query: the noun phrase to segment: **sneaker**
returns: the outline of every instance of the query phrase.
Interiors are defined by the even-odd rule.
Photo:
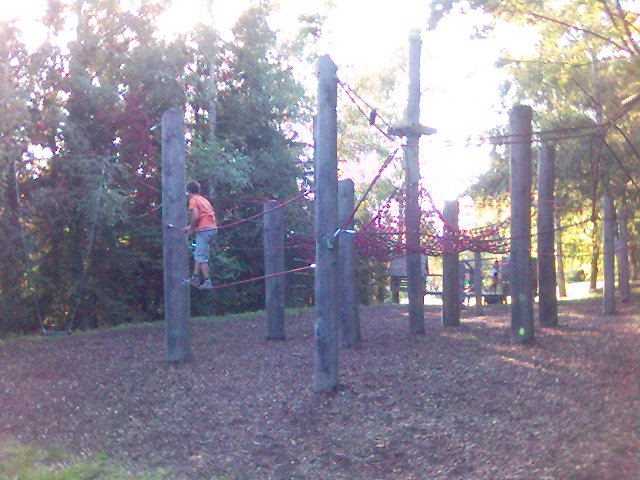
[[[213,285],[211,281],[211,279],[207,279],[203,281],[202,284],[197,287],[198,288],[202,290],[209,290],[213,289]]]
[[[200,280],[199,278],[195,276],[191,276],[191,277],[184,278],[180,283],[184,286],[192,286],[196,288],[200,287]]]

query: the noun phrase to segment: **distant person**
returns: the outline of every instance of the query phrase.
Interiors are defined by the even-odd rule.
[[[474,268],[471,264],[467,263],[465,272],[466,276],[466,281],[465,290],[467,291],[468,295],[465,296],[466,304],[470,305],[472,295],[475,289],[475,281]]]
[[[498,285],[499,281],[500,267],[499,261],[495,258],[492,269],[491,289],[492,293],[496,294],[497,292]]]
[[[191,216],[190,225],[184,227],[183,232],[190,235],[195,234],[195,247],[193,255],[194,261],[194,269],[191,277],[184,282],[187,284],[203,290],[209,290],[213,288],[208,264],[209,260],[209,247],[217,232],[217,225],[214,208],[208,200],[200,194],[200,185],[197,181],[193,180],[187,184],[188,207]]]

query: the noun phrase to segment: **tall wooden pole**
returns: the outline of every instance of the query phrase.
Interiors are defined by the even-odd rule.
[[[482,282],[483,278],[482,259],[482,252],[474,252],[474,279],[473,279],[475,299],[476,304],[475,309],[475,315],[480,316],[484,315],[482,304]]]
[[[628,223],[628,212],[626,208],[620,210],[618,226],[619,228],[618,263],[618,282],[620,293],[620,299],[622,303],[628,303],[630,299],[629,260]]]
[[[531,126],[532,116],[532,108],[522,105],[516,105],[510,113],[510,129],[511,171],[510,175],[511,189],[511,242],[510,273],[512,305],[511,312],[511,335],[513,343],[526,344],[534,341],[532,274],[531,269],[531,194],[532,172],[531,152],[532,130]]]
[[[315,314],[313,387],[316,392],[333,392],[338,386],[339,381],[338,370],[338,304],[339,300],[338,285],[338,192],[337,167],[337,68],[329,56],[325,55],[318,59],[318,102],[314,136],[315,142],[315,193],[316,215],[315,227],[316,239]]]
[[[460,293],[460,283],[459,252],[443,253],[443,279],[442,302],[442,325],[445,327],[452,327],[459,326],[460,322],[460,308],[461,304]],[[458,228],[459,204],[457,200],[453,201],[445,201],[443,212],[443,218],[445,222],[443,233],[444,238],[453,236]]]
[[[266,330],[265,335],[267,339],[280,340],[285,339],[285,279],[284,275],[277,275],[285,270],[284,245],[284,210],[277,207],[280,203],[274,200],[266,201],[263,207],[264,213],[263,218],[264,225],[263,232],[264,260],[265,286],[266,308]]]
[[[539,152],[538,163],[538,233],[537,237],[539,296],[539,321],[542,327],[553,327],[558,325],[558,308],[556,290],[556,273],[554,251],[554,212],[555,198],[554,194],[555,176],[555,150],[552,146],[544,145]]]
[[[616,314],[615,294],[615,214],[613,198],[610,193],[606,193],[602,196],[603,220],[603,267],[604,281],[603,304],[603,314]]]
[[[361,335],[358,306],[355,287],[355,275],[354,258],[355,246],[353,233],[354,225],[353,209],[355,204],[354,197],[354,182],[350,179],[338,181],[338,209],[339,225],[342,230],[339,243],[339,292],[341,296],[339,307],[339,311],[342,345],[348,348],[355,348],[361,342]]]
[[[181,281],[189,276],[189,265],[187,237],[180,228],[187,225],[185,154],[184,121],[183,112],[175,108],[171,108],[162,115],[161,124],[162,196],[164,295],[165,323],[165,359],[172,362],[187,360],[191,357],[190,291],[188,287],[182,286]]]
[[[411,334],[420,334],[425,332],[424,319],[424,282],[421,267],[420,234],[421,212],[419,201],[419,183],[420,179],[419,160],[419,142],[420,134],[410,129],[407,133],[407,138],[405,150],[406,176],[406,209],[405,213],[406,239],[407,286],[409,306],[409,330]],[[420,115],[420,60],[422,43],[418,32],[412,32],[410,37],[409,60],[409,90],[406,117],[407,122],[410,127],[419,127]]]
[[[405,165],[405,184],[406,192],[405,225],[406,232],[405,237],[407,277],[407,289],[409,304],[409,334],[419,334],[424,333],[424,273],[422,267],[420,244],[420,235],[421,211],[419,203],[419,183],[420,179],[419,160],[419,139],[421,135],[429,135],[435,133],[435,129],[423,126],[419,123],[420,111],[420,65],[421,43],[419,31],[413,31],[410,36],[409,57],[409,90],[405,124],[390,129],[388,134],[407,137],[404,151]]]

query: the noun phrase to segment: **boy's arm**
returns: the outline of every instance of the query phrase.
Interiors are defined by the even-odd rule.
[[[191,220],[190,225],[184,228],[184,232],[188,234],[192,234],[195,230],[198,222],[199,217],[200,217],[198,208],[196,207],[190,210],[191,217]]]

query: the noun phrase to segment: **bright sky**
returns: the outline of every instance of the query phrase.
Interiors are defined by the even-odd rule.
[[[438,129],[438,134],[421,141],[421,170],[423,181],[438,201],[458,196],[472,179],[488,167],[488,148],[465,146],[467,138],[481,135],[500,121],[498,89],[501,79],[500,73],[493,66],[498,57],[501,41],[470,39],[479,18],[471,14],[445,18],[435,32],[426,32],[424,28],[428,18],[428,0],[395,0],[391,2],[373,2],[369,0],[334,0],[334,8],[329,12],[320,51],[329,54],[338,67],[338,76],[348,82],[350,76],[375,72],[408,48],[408,37],[411,29],[422,29],[422,123]],[[205,0],[174,0],[174,5],[159,23],[168,32],[187,31],[192,25],[206,17]],[[37,42],[43,35],[26,20],[45,11],[46,0],[23,0],[15,2],[3,2],[0,18],[17,18],[20,26],[28,28],[24,42]],[[280,10],[270,21],[272,28],[287,33],[300,13],[325,12],[325,0],[279,0]],[[217,29],[224,35],[251,0],[214,0],[214,22]],[[404,112],[405,95],[399,101]],[[364,172],[365,177],[376,173]]]

